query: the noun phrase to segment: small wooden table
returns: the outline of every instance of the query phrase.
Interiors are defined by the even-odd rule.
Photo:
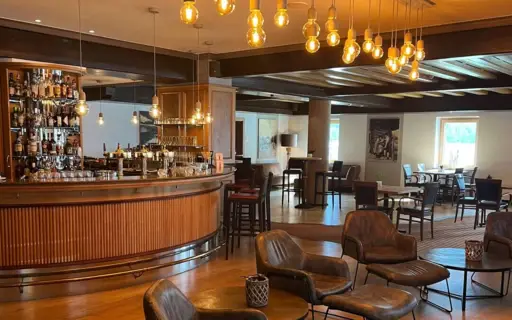
[[[420,187],[412,187],[408,186],[404,187],[400,186],[396,186],[382,185],[378,190],[378,194],[383,194],[384,198],[384,206],[388,208],[388,198],[392,195],[408,195],[412,193],[415,193],[420,191]]]
[[[309,209],[315,207],[315,206],[307,201],[307,197],[313,194],[314,198],[314,183],[307,183],[310,175],[312,179],[315,179],[315,171],[310,172],[308,163],[311,161],[320,161],[323,159],[319,157],[291,157],[290,159],[301,161],[303,162],[303,166],[305,173],[303,176],[303,190],[302,203],[298,204],[295,208],[304,209]]]
[[[505,282],[505,272],[509,272],[506,292],[508,293],[508,288],[510,280],[510,272],[512,268],[512,259],[503,258],[494,254],[484,252],[482,261],[467,261],[465,255],[465,249],[461,248],[435,248],[427,251],[420,256],[420,259],[426,260],[443,266],[448,269],[461,271],[464,273],[462,295],[452,293],[430,288],[428,290],[451,296],[456,298],[462,300],[462,310],[464,311],[466,307],[466,299],[473,299],[500,298],[505,296],[504,290]],[[471,282],[490,292],[490,295],[467,295],[467,278],[468,272],[501,272],[501,286],[499,292],[475,280],[471,276]]]
[[[287,292],[276,289],[270,288],[269,301],[268,305],[257,309],[265,314],[269,320],[280,320],[303,319],[308,315],[309,310],[308,303],[300,297]],[[196,295],[191,298],[192,303],[198,308],[214,310],[219,309],[241,309],[248,308],[246,300],[245,286],[234,286],[232,287],[223,287],[204,291]]]

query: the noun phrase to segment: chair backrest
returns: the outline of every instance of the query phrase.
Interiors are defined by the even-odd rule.
[[[424,184],[423,200],[422,204],[423,208],[432,207],[434,206],[436,202],[439,189],[440,188],[439,183],[435,182],[433,183],[428,183]]]
[[[456,174],[455,177],[455,179],[457,186],[461,193],[463,193],[464,192],[466,188],[465,187],[465,176],[462,174]]]
[[[273,177],[273,173],[270,172],[269,175],[265,176],[260,186],[259,193],[259,195],[261,199],[265,199],[267,195],[267,191],[269,190],[269,181],[270,183],[270,188],[271,186],[271,181]]]
[[[489,214],[487,218],[487,222],[485,232],[485,236],[493,235],[506,238],[512,240],[512,215],[508,212],[494,212]]]
[[[243,157],[242,160],[244,164],[246,164],[251,165],[252,161],[251,158],[247,157]]]
[[[464,172],[464,168],[456,168],[455,170],[455,174],[463,174]]]
[[[498,203],[501,201],[502,193],[502,180],[494,179],[475,179],[476,189],[476,195],[477,201],[492,201]]]
[[[376,207],[378,204],[378,186],[376,182],[355,181],[353,185],[354,185],[355,198],[356,206],[356,210],[359,209],[359,206],[365,206]]]
[[[265,274],[267,273],[267,265],[275,267],[279,267],[295,269],[302,269],[305,256],[303,251],[295,242],[288,233],[282,230],[274,230],[261,233],[256,237],[256,258],[257,272]]]
[[[426,170],[426,167],[424,163],[420,163],[418,164],[417,165],[418,171],[423,172]]]
[[[413,174],[413,172],[410,164],[404,164],[403,167],[403,171],[405,180],[408,180]]]
[[[143,299],[143,307],[146,320],[191,320],[195,319],[196,310],[194,306],[172,282],[166,279],[161,279],[152,285],[145,293]]]
[[[288,161],[288,168],[286,169],[304,169],[304,162],[301,160],[296,159],[292,158],[291,157]]]
[[[333,172],[337,172],[341,173],[343,168],[343,161],[334,161],[332,169]]]
[[[478,169],[478,167],[475,167],[473,170],[471,177],[470,183],[473,184],[475,183],[476,174]]]
[[[382,212],[374,210],[356,210],[348,213],[345,220],[342,236],[342,244],[344,253],[356,259],[358,259],[356,252],[352,252],[352,250],[346,250],[345,243],[346,235],[356,239],[357,239],[363,243],[363,245],[374,246],[387,246],[395,244],[395,237],[397,232],[393,224],[387,215]]]

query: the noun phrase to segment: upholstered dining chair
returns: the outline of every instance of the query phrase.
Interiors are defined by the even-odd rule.
[[[384,201],[386,198],[378,198],[378,186],[377,182],[355,181],[354,184],[355,202],[355,206],[356,210],[376,210],[384,212],[392,219],[394,208],[395,202],[393,198],[387,198],[390,202],[391,204],[387,206],[383,205],[379,206],[379,201]]]
[[[143,307],[146,320],[266,320],[267,318],[261,311],[254,309],[220,310],[208,310],[196,308],[173,283],[166,279],[161,279],[152,285],[146,292],[143,299]]]
[[[421,185],[419,178],[419,177],[413,174],[413,171],[410,164],[404,164],[403,167],[403,172],[404,176],[405,186],[413,186],[417,187]]]
[[[417,246],[416,239],[411,236],[400,234],[395,228],[392,222],[386,214],[380,211],[362,210],[348,212],[345,221],[341,241],[343,252],[342,256],[347,255],[357,260],[355,276],[353,282],[355,286],[359,264],[369,264],[373,263],[388,264],[393,264],[415,260],[417,259]]]
[[[507,212],[493,212],[488,215],[485,233],[484,236],[484,250],[502,255],[506,258],[512,259],[512,214]]]
[[[457,184],[457,188],[453,192],[457,199],[456,204],[456,211],[455,216],[454,223],[456,223],[460,205],[462,208],[460,221],[461,220],[462,222],[465,209],[469,206],[472,208],[476,208],[477,201],[475,197],[466,196],[467,191],[466,187],[465,178],[462,174],[456,174],[454,180]]]
[[[332,295],[341,294],[350,290],[352,283],[348,266],[346,262],[339,258],[327,257],[304,252],[288,233],[282,230],[274,230],[259,234],[256,238],[256,260],[257,272],[266,275],[270,281],[270,287],[288,291],[301,297],[312,305],[312,319],[314,319],[314,305],[321,305],[323,298]]]
[[[485,224],[486,218],[486,210],[499,211],[503,209],[507,211],[509,206],[512,201],[512,194],[502,194],[502,180],[494,179],[475,179],[476,193],[476,201],[477,199],[474,227],[475,230],[477,226],[479,218],[480,216],[480,223],[481,225]],[[501,199],[506,195],[509,195],[509,200],[505,200]]]

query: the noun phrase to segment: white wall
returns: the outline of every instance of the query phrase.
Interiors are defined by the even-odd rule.
[[[107,150],[114,150],[119,142],[125,149],[129,143],[134,146],[139,144],[139,130],[138,125],[131,124],[131,120],[134,109],[134,104],[117,102],[102,101],[102,111],[104,115],[105,124],[102,127],[97,124],[98,115],[100,111],[100,101],[93,101],[88,103],[90,110],[88,115],[82,119],[83,141],[83,145],[84,155],[94,157],[103,157],[103,143],[106,143]],[[150,109],[150,105],[135,104],[135,111],[146,111]]]
[[[365,174],[366,140],[367,140],[366,130],[368,118],[367,114],[340,114],[339,157],[345,164],[359,164],[361,167],[360,178],[364,180]]]

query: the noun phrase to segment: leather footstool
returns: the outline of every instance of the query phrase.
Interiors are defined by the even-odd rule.
[[[385,320],[398,319],[412,312],[418,303],[416,298],[408,292],[398,289],[375,285],[364,285],[344,294],[328,296],[322,300],[322,303],[328,307],[328,311],[331,309],[338,310],[358,315],[371,320]]]
[[[423,260],[415,260],[396,264],[371,264],[367,266],[367,270],[368,274],[366,278],[365,284],[369,274],[374,274],[388,281],[399,285],[424,288],[420,290],[422,300],[444,311],[451,312],[452,310],[451,297],[450,300],[450,310],[428,301],[428,286],[444,280],[445,281],[449,292],[448,278],[450,277],[450,272],[445,267]]]

